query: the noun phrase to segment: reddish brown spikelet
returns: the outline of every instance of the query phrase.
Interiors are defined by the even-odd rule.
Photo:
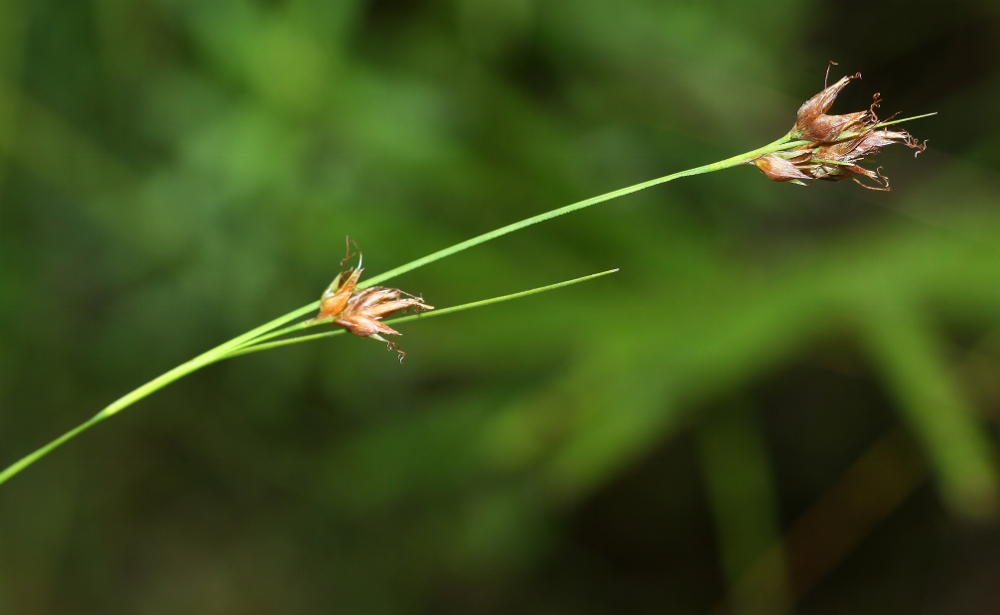
[[[843,88],[854,79],[860,79],[860,74],[843,77],[808,100],[799,108],[796,121],[788,136],[791,140],[807,142],[793,148],[759,156],[751,162],[773,181],[802,184],[813,179],[833,181],[851,179],[871,190],[889,190],[888,179],[877,170],[866,169],[858,164],[867,157],[876,154],[888,145],[901,144],[916,150],[917,154],[926,149],[926,143],[922,143],[905,131],[894,131],[884,128],[875,111],[882,99],[875,93],[870,109],[841,115],[827,115],[828,111]],[[874,184],[858,181],[862,177],[872,180]]]
[[[331,321],[335,325],[341,326],[357,336],[370,337],[386,342],[389,350],[396,350],[401,361],[405,354],[392,340],[384,340],[381,335],[397,336],[402,334],[379,320],[395,313],[412,308],[416,311],[433,310],[433,306],[427,305],[422,298],[411,295],[398,289],[379,286],[375,286],[360,290],[355,290],[362,271],[360,250],[358,267],[348,269],[346,265],[350,258],[350,241],[344,263],[345,267],[326,290],[320,300],[320,310],[314,320]]]
[[[860,72],[852,76],[844,76],[834,84],[825,88],[801,105],[797,113],[797,119],[793,130],[800,130],[804,129],[821,115],[825,114],[832,106],[836,98],[843,89],[851,80],[860,78]]]
[[[753,161],[754,165],[759,169],[770,179],[778,182],[802,180],[808,180],[813,178],[799,170],[793,162],[777,156],[770,154],[759,157]]]
[[[861,130],[872,116],[868,110],[844,115],[831,115],[821,114],[802,128],[802,137],[809,140],[823,142],[834,138],[843,132],[856,132]]]

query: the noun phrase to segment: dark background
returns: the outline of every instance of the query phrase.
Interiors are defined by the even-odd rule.
[[[748,167],[685,179],[533,227],[393,280],[441,308],[621,266],[615,276],[510,303],[402,326],[408,359],[400,366],[379,344],[349,336],[236,359],[187,377],[82,436],[0,488],[0,613],[457,613],[995,613],[1000,611],[1000,528],[997,522],[996,420],[1000,414],[1000,120],[1000,7],[995,0],[924,2],[434,0],[0,0],[0,465],[9,463],[74,426],[128,390],[230,337],[317,298],[337,270],[348,233],[363,248],[369,276],[507,223],[600,193],[754,149],[788,131],[799,103],[820,90],[828,60],[837,60],[831,76],[862,71],[837,102],[836,113],[863,109],[881,91],[883,114],[941,113],[906,127],[931,147],[916,160],[903,147],[879,155],[893,192],[867,191],[850,182],[781,186]]]

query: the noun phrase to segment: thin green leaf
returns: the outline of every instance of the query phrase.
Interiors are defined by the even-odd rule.
[[[617,268],[570,280],[515,293],[436,310],[402,317],[385,322],[397,324],[415,320],[422,320],[520,298],[583,282],[617,272]],[[236,350],[229,354],[227,358],[279,347],[341,335],[347,331],[342,328],[321,333],[301,336],[273,342],[255,343]],[[267,339],[319,324],[325,324],[315,321],[308,321],[299,325],[293,326],[266,336]]]

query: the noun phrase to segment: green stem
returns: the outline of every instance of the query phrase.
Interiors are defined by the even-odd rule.
[[[281,337],[288,334],[323,324],[331,324],[334,318],[327,318],[329,319],[319,320],[312,319],[293,324],[279,329],[258,337],[243,344],[238,348],[232,351],[230,356],[237,356],[245,353],[246,348],[257,348],[263,345],[262,343],[275,338]]]
[[[85,422],[11,465],[0,473],[0,485],[5,482],[59,446],[98,423],[128,407],[156,391],[189,374],[212,363],[247,352],[263,349],[265,345],[254,346],[250,342],[268,339],[317,324],[309,322],[296,324],[276,332],[282,326],[316,310],[320,301],[314,301],[228,341],[174,368],[118,399]],[[597,196],[519,221],[459,243],[408,263],[358,284],[357,289],[367,288],[483,243],[539,223],[582,209],[680,178],[712,172],[748,163],[760,155],[797,147],[808,142],[794,139],[791,134],[760,148],[717,162],[664,176]],[[321,334],[317,336],[304,336],[283,342],[273,342],[268,348],[329,335]],[[444,309],[423,316],[447,313]],[[467,309],[475,305],[470,304],[460,308]]]
[[[744,164],[763,154],[794,148],[809,142],[805,140],[793,140],[789,134],[763,147],[720,161],[658,178],[603,194],[519,221],[483,234],[420,258],[359,283],[356,288],[362,289],[370,287],[470,248],[539,223],[598,204],[677,179],[716,171]],[[321,323],[317,321],[306,321],[262,336],[245,340],[240,345],[248,347],[266,339],[271,339]],[[281,324],[317,310],[320,302],[317,300],[296,310],[291,318],[281,317]]]
[[[104,419],[104,416],[96,415],[89,420],[81,424],[40,448],[17,461],[0,473],[0,484],[5,482],[53,450],[89,428]]]
[[[881,121],[867,127],[863,130],[859,132],[844,132],[839,134],[832,142],[841,142],[851,140],[868,133],[874,130],[883,128],[889,126],[937,115],[937,112],[930,113],[887,121]]]
[[[584,200],[522,220],[464,241],[396,268],[370,279],[358,287],[366,287],[380,283],[464,250],[536,224],[570,213],[680,178],[712,172],[744,164],[763,154],[789,149],[808,143],[808,141],[791,141],[790,135],[786,135],[780,139],[763,147],[717,162],[672,174],[623,188]],[[310,306],[318,307],[318,301]]]
[[[386,321],[386,324],[397,324],[415,320],[422,320],[528,296],[539,293],[575,284],[618,272],[617,268],[537,288],[506,295],[422,313],[410,315]],[[346,333],[343,328],[316,334],[300,336],[268,343],[260,343],[256,340],[252,343],[231,352],[227,358],[319,339],[327,338]],[[261,340],[268,339],[306,327],[293,326],[257,339]],[[307,326],[313,326],[312,322]]]
[[[871,128],[881,128],[886,126],[893,125],[914,120],[921,119],[932,116],[937,115],[937,112],[932,112],[930,113],[908,117],[889,121],[879,122]]]
[[[110,404],[88,420],[14,463],[0,473],[0,485],[5,482],[33,463],[72,438],[156,391],[189,374],[207,365],[223,359],[241,342],[251,334],[263,328],[258,328],[210,350],[170,370],[139,387]],[[280,321],[280,318],[269,324]]]

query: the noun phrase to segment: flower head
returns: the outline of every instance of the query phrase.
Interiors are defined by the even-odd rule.
[[[801,105],[797,113],[797,120],[793,130],[803,129],[818,117],[829,110],[842,89],[853,79],[860,79],[860,72],[852,76],[845,76],[829,87],[824,84],[824,89],[819,93],[815,95]],[[826,74],[829,75],[829,66]]]
[[[888,179],[878,170],[867,169],[857,164],[869,156],[877,154],[883,147],[894,144],[901,144],[916,150],[916,155],[926,149],[926,143],[922,143],[905,131],[886,130],[887,122],[879,120],[875,112],[881,101],[879,94],[875,94],[870,109],[842,115],[827,115],[828,111],[843,88],[854,79],[861,79],[859,73],[842,78],[805,102],[798,110],[795,124],[787,137],[791,141],[805,141],[792,147],[759,156],[751,162],[771,180],[804,185],[813,178],[834,181],[850,178],[866,188],[877,190],[889,190]],[[869,178],[874,184],[860,182],[862,176]]]
[[[374,286],[360,290],[355,290],[363,269],[360,249],[357,267],[347,267],[350,256],[350,240],[348,240],[348,252],[343,263],[343,268],[321,297],[319,312],[314,320],[319,321],[330,321],[361,337],[368,337],[386,342],[388,349],[397,351],[401,362],[405,354],[394,341],[383,339],[382,335],[396,336],[402,334],[380,321],[385,317],[412,307],[416,311],[431,310],[435,307],[426,304],[423,299],[394,288]]]

